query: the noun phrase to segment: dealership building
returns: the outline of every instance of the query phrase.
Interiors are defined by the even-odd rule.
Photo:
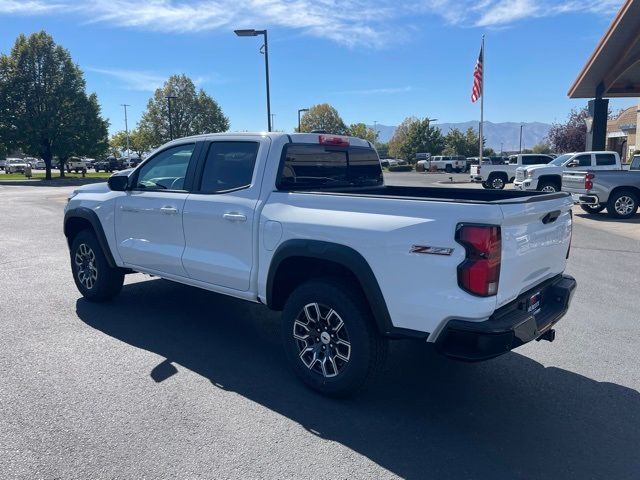
[[[616,150],[624,157],[628,159],[630,153],[640,148],[640,142],[636,142],[636,127],[638,123],[638,107],[632,107],[625,110],[615,119],[608,121],[608,99],[622,97],[640,97],[640,0],[626,0],[584,66],[568,92],[569,97],[575,99],[584,98],[589,99],[589,114],[586,150],[602,150],[609,149]]]

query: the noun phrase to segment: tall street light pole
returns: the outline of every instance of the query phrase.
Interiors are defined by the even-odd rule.
[[[249,37],[263,35],[264,37],[264,44],[260,51],[264,54],[265,58],[266,89],[267,110],[268,130],[270,133],[272,130],[272,121],[270,103],[269,69],[268,58],[268,43],[267,30],[244,29],[234,30],[234,31],[237,36],[244,37]]]
[[[309,110],[309,108],[301,108],[303,109],[298,109],[298,133],[300,133],[301,129],[301,113],[304,112],[308,112]]]
[[[176,96],[170,95],[168,96],[166,96],[166,97],[168,104],[168,116],[169,122],[170,140],[173,140],[172,116],[171,113],[171,100],[177,98]]]
[[[521,124],[520,127],[520,133],[519,152],[521,155],[522,151],[522,140],[523,128],[523,124]]]
[[[127,154],[127,159],[131,158],[130,157],[130,151],[129,136],[128,125],[127,110],[128,104],[122,104],[120,105],[124,107],[125,125],[126,138]]]

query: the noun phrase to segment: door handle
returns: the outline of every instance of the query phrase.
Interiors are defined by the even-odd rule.
[[[232,212],[228,212],[230,213],[225,213],[223,214],[223,218],[229,221],[238,222],[245,222],[248,218],[243,214]]]
[[[160,211],[165,214],[177,214],[178,212],[177,208],[176,208],[172,206],[165,206],[160,208]]]

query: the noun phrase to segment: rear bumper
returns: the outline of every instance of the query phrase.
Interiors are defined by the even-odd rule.
[[[590,195],[571,193],[572,199],[575,204],[583,204],[596,205],[601,203],[599,199],[596,195]]]
[[[450,320],[436,341],[436,347],[441,354],[455,359],[467,361],[480,361],[498,356],[540,337],[551,330],[553,326],[566,314],[577,284],[573,277],[566,275],[558,275],[521,295],[515,300],[497,310],[488,320],[481,322],[474,322],[462,320]],[[527,300],[538,291],[542,296],[542,308],[537,312],[527,312]]]

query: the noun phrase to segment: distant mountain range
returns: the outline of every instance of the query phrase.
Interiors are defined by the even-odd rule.
[[[484,135],[486,139],[486,146],[492,148],[497,152],[504,151],[513,151],[519,149],[520,129],[521,123],[515,122],[508,122],[496,123],[484,121]],[[523,127],[522,140],[523,148],[530,148],[539,143],[545,140],[552,125],[539,122],[524,122]],[[464,132],[471,127],[477,131],[479,121],[469,121],[458,123],[435,123],[445,136],[451,129],[456,128]],[[379,141],[386,143],[391,139],[397,127],[378,124],[375,127],[379,133]],[[370,128],[375,128],[371,124]]]

